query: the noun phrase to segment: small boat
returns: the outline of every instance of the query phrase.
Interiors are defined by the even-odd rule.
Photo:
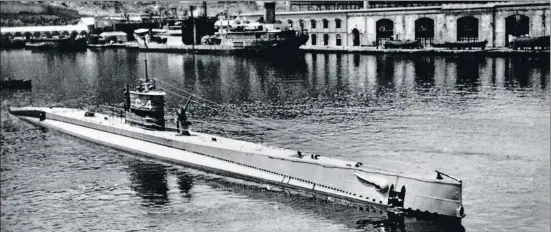
[[[0,48],[3,49],[16,49],[25,48],[26,41],[24,39],[16,38],[10,38],[4,37],[6,38],[0,39]]]
[[[28,41],[25,46],[29,49],[41,49],[39,50],[48,49],[58,49],[62,51],[85,51],[86,47],[86,39],[80,35],[76,37],[54,38],[41,38],[31,39],[29,43]]]
[[[137,49],[139,48],[138,43],[135,41],[128,41],[130,42],[126,42],[125,46],[127,47],[125,48]]]
[[[59,46],[60,50],[63,51],[86,51],[86,38],[82,36],[79,36],[75,38],[63,38],[59,40],[60,45]]]
[[[60,45],[54,42],[44,41],[36,41],[34,42],[27,42],[24,46],[28,49],[50,49],[58,47]]]
[[[416,40],[408,40],[404,41],[398,40],[388,40],[384,45],[385,48],[399,48],[408,49],[421,48],[423,47],[420,41]]]
[[[91,43],[87,44],[87,47],[91,49],[102,49],[108,47],[108,46],[109,45],[96,43],[90,44]]]
[[[434,43],[433,42],[432,47],[442,48],[453,49],[467,49],[478,48],[482,50],[484,50],[488,42],[487,40],[483,40],[485,41],[471,42],[446,42],[442,44]]]
[[[124,32],[116,31],[112,31],[114,32],[104,32],[98,35],[94,34],[89,36],[88,43],[88,48],[126,48],[127,38],[127,34]]]
[[[535,48],[544,49],[549,49],[550,45],[550,36],[543,36],[539,37],[524,37],[516,38],[510,43],[510,47],[516,50],[521,49],[529,49],[534,50]]]
[[[19,80],[8,79],[0,81],[0,88],[3,89],[31,89],[32,87],[32,81],[27,79],[23,80]]]

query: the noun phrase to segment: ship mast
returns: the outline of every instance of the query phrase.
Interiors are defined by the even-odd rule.
[[[145,63],[145,81],[146,83],[149,82],[148,73],[147,58],[147,52],[145,55],[145,61],[144,59]]]
[[[147,58],[147,52],[144,53],[145,57],[145,61],[144,59],[145,65],[145,82],[147,83],[149,82],[148,73]],[[144,44],[146,47],[146,49],[148,49],[147,42],[145,38],[144,39]],[[150,36],[152,36],[151,33],[150,31]]]
[[[192,26],[193,32],[193,37],[192,48],[193,52],[195,50],[194,48],[194,44],[195,46],[197,36],[196,35],[196,27],[194,19],[193,10],[194,10],[194,6],[190,6],[190,13]]]

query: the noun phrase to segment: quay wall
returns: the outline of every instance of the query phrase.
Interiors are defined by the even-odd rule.
[[[301,28],[308,32],[310,37],[306,45],[312,47],[379,47],[386,40],[421,40],[425,46],[430,46],[435,43],[466,41],[488,41],[487,47],[506,47],[510,41],[511,36],[517,37],[527,35],[533,37],[550,35],[551,15],[549,2],[517,2],[474,4],[447,4],[441,6],[385,8],[350,10],[287,12],[276,13],[276,19],[289,24],[294,28],[300,30]],[[241,16],[251,19],[259,18],[262,14],[242,14]]]

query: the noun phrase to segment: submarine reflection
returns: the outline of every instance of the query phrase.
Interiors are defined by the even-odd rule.
[[[170,180],[169,176],[173,173],[172,169],[168,166],[152,162],[137,160],[132,160],[127,164],[128,166],[127,172],[129,173],[129,178],[131,182],[131,189],[137,192],[139,196],[143,199],[145,205],[163,205],[169,203],[170,199],[169,200],[170,183],[169,185]],[[192,176],[187,173],[179,172],[172,176],[176,178],[176,185],[182,197],[188,199],[192,197],[191,190],[194,184]]]
[[[133,160],[127,165],[133,190],[137,192],[144,201],[146,206],[153,205],[161,206],[169,202],[168,192],[174,193],[177,188],[182,198],[191,200],[192,196],[191,191],[195,183],[208,186],[217,191],[223,191],[244,196],[251,199],[277,203],[282,204],[324,220],[329,220],[353,229],[364,231],[404,231],[465,232],[464,228],[459,221],[445,221],[426,218],[411,217],[406,215],[395,213],[375,206],[357,207],[349,206],[339,200],[328,201],[327,198],[316,196],[306,192],[292,190],[264,184],[210,174],[206,175],[193,169],[188,170],[172,166],[137,160]]]
[[[163,205],[169,202],[168,196],[167,173],[166,166],[153,163],[149,163],[135,160],[129,163],[128,166],[128,170],[131,182],[131,189],[137,192],[139,196],[143,198],[146,205],[152,204],[157,205]]]

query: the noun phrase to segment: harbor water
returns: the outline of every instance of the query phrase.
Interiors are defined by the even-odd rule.
[[[28,124],[6,113],[8,106],[42,105],[105,109],[122,106],[124,85],[135,83],[144,76],[146,53],[127,50],[88,51],[79,53],[33,52],[26,50],[0,51],[1,78],[32,79],[33,91],[1,91],[1,231],[464,231],[548,231],[550,224],[550,70],[548,57],[417,56],[341,54],[300,54],[274,59],[241,56],[147,53],[149,77],[158,79],[156,85],[166,91],[167,116],[172,117],[174,110],[184,104],[189,93],[195,94],[189,110],[193,130],[217,134],[254,142],[304,151],[374,165],[401,167],[405,173],[411,165],[448,173],[463,180],[463,202],[467,216],[459,226],[402,217],[403,224],[395,225],[387,212],[374,208],[360,210],[306,196],[278,191],[276,186],[250,182],[141,158]]]

